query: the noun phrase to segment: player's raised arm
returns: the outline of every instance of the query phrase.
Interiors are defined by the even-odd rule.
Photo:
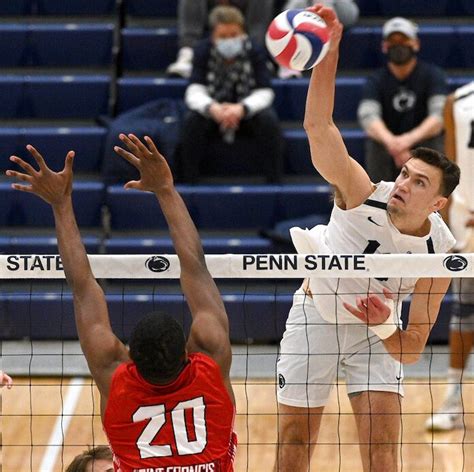
[[[128,360],[128,350],[113,333],[110,324],[104,293],[93,276],[76,221],[72,203],[73,158],[75,153],[71,150],[66,157],[64,169],[60,172],[54,172],[49,169],[40,153],[30,144],[27,149],[36,161],[38,169],[16,156],[9,159],[21,167],[25,173],[9,170],[5,174],[24,182],[24,184],[12,183],[14,189],[35,194],[51,205],[54,214],[59,250],[67,280],[73,291],[75,319],[81,346],[92,374],[105,401],[108,394],[109,386],[113,372],[119,363]]]
[[[175,249],[180,261],[181,271],[181,285],[193,318],[188,344],[189,351],[202,351],[208,353],[219,365],[225,380],[228,381],[231,359],[231,350],[229,338],[228,318],[218,289],[207,268],[201,243],[197,230],[181,197],[175,189],[171,172],[165,158],[159,153],[150,137],[145,137],[145,144],[132,134],[126,136],[122,134],[120,138],[130,151],[118,147],[114,150],[140,171],[140,181],[129,181],[124,187],[155,193],[167,221]]]
[[[1,370],[0,371],[0,388],[4,387],[2,386],[7,386],[8,389],[11,389],[13,385],[13,381],[11,377],[7,374]]]
[[[362,203],[373,191],[371,182],[366,172],[348,153],[339,130],[333,122],[333,116],[335,89],[335,81],[339,52],[339,45],[342,34],[342,26],[332,9],[317,5],[310,9],[324,19],[330,31],[330,48],[325,58],[313,69],[308,91],[304,122],[310,145],[312,162],[317,170],[326,180],[337,188],[343,198],[346,208],[352,208]]]

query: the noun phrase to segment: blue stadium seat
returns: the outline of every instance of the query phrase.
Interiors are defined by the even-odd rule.
[[[198,228],[205,229],[254,229],[271,227],[275,221],[276,215],[276,194],[279,187],[258,185],[252,186],[204,186],[188,187],[185,194],[190,195]]]
[[[28,29],[26,25],[10,24],[0,24],[0,49],[1,53],[0,58],[0,67],[16,67],[23,64],[26,60],[28,35],[27,31]]]
[[[303,185],[299,184],[297,185],[288,185],[282,186],[280,191],[277,196],[277,220],[283,220],[304,217],[310,214],[318,214],[329,215],[333,206],[332,201],[332,189],[326,184],[307,184]]]
[[[33,3],[34,4],[35,0],[14,0],[9,1],[4,1],[0,2],[0,16],[9,15],[25,15],[31,13]]]
[[[87,118],[91,119],[107,112],[110,78],[104,75],[76,76],[0,76],[0,118]]]
[[[25,80],[23,77],[3,75],[5,76],[0,76],[0,101],[1,105],[0,110],[0,118],[15,118],[23,116],[25,112],[24,108],[25,104]]]
[[[179,186],[178,189],[183,197],[197,227],[201,229],[224,230],[254,230],[271,227],[279,220],[313,213],[317,210],[322,213],[330,212],[329,196],[329,186],[305,185],[296,186],[280,185],[257,185],[227,186],[221,185],[205,186]],[[111,212],[113,230],[166,229],[165,222],[155,198],[152,194],[135,191],[126,191],[120,186],[110,186],[107,190],[107,204]]]
[[[177,51],[177,33],[175,28],[157,28],[153,29],[147,28],[124,28],[122,31],[122,42],[123,46],[122,65],[125,70],[160,70],[164,69],[175,60]]]
[[[27,100],[28,110],[25,116],[33,118],[94,118],[107,112],[110,77],[101,75],[91,75],[89,76],[33,76],[26,78]]]
[[[369,69],[379,67],[382,63],[383,55],[380,49],[382,31],[381,27],[363,26],[356,26],[349,29],[344,33],[340,46],[340,50],[339,67],[350,69],[360,68]]]
[[[359,7],[361,17],[370,16],[381,16],[382,14],[381,15],[380,5],[378,0],[358,0],[357,3]]]
[[[167,228],[165,219],[158,204],[153,194],[132,190],[125,190],[121,184],[107,187],[106,198],[106,202],[111,214],[111,221],[112,229],[128,230],[135,229],[163,229]],[[192,215],[192,208],[190,204],[188,196],[182,195]]]
[[[91,66],[106,66],[111,64],[114,24],[82,24],[37,24],[29,26],[30,52],[31,65],[38,66],[64,66],[68,67]],[[61,47],[54,47],[60,43]]]
[[[419,54],[420,58],[434,63],[441,67],[458,67],[461,65],[456,62],[459,60],[454,53],[455,41],[456,36],[454,26],[431,26],[423,25],[419,31],[419,37],[421,45],[420,53]]]
[[[11,254],[58,254],[58,249],[56,237],[37,236],[35,237],[16,237],[4,238],[8,240],[8,252]],[[94,236],[83,236],[82,240],[86,248],[86,252],[95,254],[99,253],[100,239]]]
[[[0,236],[0,254],[10,253],[10,238]],[[1,209],[0,211],[1,213]]]
[[[118,112],[121,113],[130,109],[141,105],[149,101],[163,98],[182,99],[187,85],[187,81],[183,79],[177,79],[138,77],[118,78],[118,90],[119,94],[118,101]]]
[[[49,205],[34,195],[27,193],[16,191],[11,188],[9,183],[0,183],[0,195],[2,202],[0,208],[0,222],[4,221],[5,226],[21,226],[52,227],[54,223],[52,211]],[[94,182],[78,182],[74,183],[73,201],[79,226],[84,227],[98,227],[101,223],[101,208],[103,201],[104,191],[104,187],[102,183]]]
[[[286,145],[286,153],[285,160],[287,173],[296,174],[310,175],[316,172],[311,161],[309,146],[307,137],[303,128],[291,129],[284,130],[284,134]],[[363,131],[359,129],[352,130],[342,128],[341,133],[349,153],[353,157],[362,165],[365,165],[364,156],[364,143],[365,135]]]
[[[65,155],[70,150],[76,151],[76,158],[74,164],[74,170],[85,172],[98,171],[103,149],[103,143],[106,131],[103,127],[64,127],[60,128],[44,127],[31,127],[29,128],[0,128],[0,173],[16,166],[9,160],[9,156],[13,154],[32,160],[25,148],[26,144],[33,144],[44,155],[50,167],[55,170],[63,169]]]
[[[205,254],[219,254],[234,253],[238,254],[255,253],[272,253],[274,248],[271,241],[267,239],[255,237],[203,237],[202,242]],[[114,254],[174,254],[175,252],[171,239],[169,237],[151,238],[123,237],[116,237],[106,240],[105,245],[107,253]]]
[[[450,92],[452,92],[458,88],[474,80],[474,75],[470,75],[472,76],[465,76],[449,77],[448,80],[448,87]]]
[[[458,47],[459,54],[461,58],[463,66],[467,68],[474,68],[474,25],[460,25],[456,27],[456,36],[454,40]],[[474,15],[474,9],[471,14]]]
[[[134,16],[157,17],[177,17],[177,8],[178,0],[127,0],[127,13]]]
[[[446,13],[448,2],[448,0],[379,0],[382,15],[387,17],[398,16],[442,16]]]
[[[37,0],[38,4],[38,13],[42,15],[91,15],[89,16],[109,14],[114,12],[116,1],[114,0],[66,0],[68,1],[60,0]]]

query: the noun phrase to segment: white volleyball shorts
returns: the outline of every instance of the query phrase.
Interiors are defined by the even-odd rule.
[[[317,311],[311,298],[300,289],[295,293],[280,348],[280,354],[277,366],[278,398],[279,403],[297,407],[312,408],[325,406],[337,380],[344,374],[348,395],[366,391],[376,391],[393,392],[403,396],[403,366],[388,353],[380,339],[364,326],[358,325],[338,325],[325,321]]]

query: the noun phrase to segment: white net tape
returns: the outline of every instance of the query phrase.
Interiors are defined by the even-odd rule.
[[[207,265],[212,276],[216,278],[252,278],[256,279],[322,277],[341,278],[408,277],[412,278],[429,277],[447,277],[460,278],[473,276],[474,254],[394,254],[372,255],[277,254],[211,255],[206,256]],[[177,255],[90,255],[89,258],[95,278],[124,279],[177,279],[180,275],[179,261]],[[0,255],[0,279],[61,279],[65,278],[60,257],[56,255]]]

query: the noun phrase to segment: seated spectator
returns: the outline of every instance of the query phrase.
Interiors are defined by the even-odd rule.
[[[357,4],[354,0],[320,0],[316,2],[313,0],[287,0],[282,10],[295,9],[305,9],[314,5],[314,3],[319,3],[323,5],[334,9],[340,22],[346,27],[352,26],[358,21],[359,15],[359,8]],[[292,70],[282,66],[280,66],[278,70],[278,76],[283,79],[294,77],[301,77],[302,73],[298,71]]]
[[[245,15],[247,27],[251,38],[258,45],[263,46],[266,29],[272,18],[275,0],[179,0],[178,7],[178,24],[179,50],[176,61],[167,68],[167,74],[189,78],[191,74],[193,55],[193,49],[197,42],[204,37],[209,13],[215,7],[221,5],[233,6],[237,8]]]
[[[66,472],[114,472],[113,459],[113,455],[111,449],[107,446],[98,446],[96,447],[87,449],[82,453],[75,457],[71,464],[67,467]]]
[[[216,160],[232,162],[232,156],[237,156],[236,160],[256,167],[256,171],[265,174],[268,182],[278,182],[280,178],[283,155],[281,130],[275,113],[271,107],[274,99],[274,92],[271,88],[270,75],[263,52],[251,42],[245,32],[244,18],[241,12],[233,7],[222,6],[214,8],[209,17],[212,37],[197,44],[195,51],[192,76],[185,94],[185,101],[190,111],[184,123],[178,163],[178,178],[185,182],[196,183],[201,175],[201,165],[208,165]],[[245,167],[239,164],[239,169]]]
[[[418,29],[416,24],[404,18],[396,17],[386,22],[383,27],[382,51],[387,56],[387,65],[368,78],[358,110],[359,122],[370,138],[366,142],[366,168],[372,182],[387,181],[394,181],[398,175],[402,166],[410,157],[409,150],[422,145],[443,152],[443,110],[447,92],[446,78],[442,70],[435,65],[418,60],[416,55],[421,48],[417,33]]]

